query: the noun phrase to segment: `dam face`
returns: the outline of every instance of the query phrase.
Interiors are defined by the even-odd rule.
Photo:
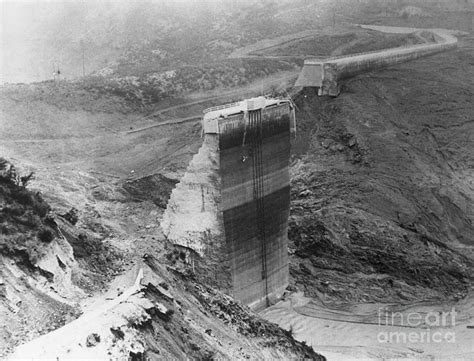
[[[227,293],[254,309],[261,309],[282,295],[288,283],[288,270],[287,235],[290,195],[289,178],[290,137],[294,127],[294,111],[290,101],[259,97],[228,105],[209,109],[203,117],[204,142],[198,154],[194,156],[185,175],[172,193],[161,227],[170,241],[192,251],[201,262],[207,264],[206,269]]]

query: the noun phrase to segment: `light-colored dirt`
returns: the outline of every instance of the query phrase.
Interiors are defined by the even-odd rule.
[[[384,308],[388,305],[378,304],[359,304],[357,308],[357,314],[373,314],[373,322],[354,322],[353,318],[354,312],[349,313],[311,305],[312,300],[300,294],[294,294],[290,299],[279,303],[262,312],[262,316],[271,322],[275,322],[287,330],[291,330],[297,339],[308,343],[318,352],[327,357],[328,361],[399,359],[406,360],[437,360],[442,361],[453,360],[466,361],[474,359],[474,345],[472,341],[474,334],[474,299],[472,295],[458,303],[442,305],[405,305],[400,317],[397,313],[394,319],[396,323],[392,326],[390,317],[386,326]],[[408,314],[412,314],[412,322],[418,314],[424,320],[429,312],[428,320],[434,324],[438,315],[441,319],[442,312],[450,312],[456,310],[454,325],[452,323],[451,314],[447,317],[445,326],[441,321],[439,327],[427,327],[425,323],[420,327],[400,327],[400,320],[402,316],[406,326]],[[311,308],[314,316],[309,316]],[[417,321],[410,324],[418,325]]]

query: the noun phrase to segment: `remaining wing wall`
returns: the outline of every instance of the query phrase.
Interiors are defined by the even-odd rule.
[[[339,80],[355,76],[362,73],[375,70],[409,61],[455,48],[457,45],[457,39],[441,30],[432,29],[438,43],[423,44],[364,53],[327,59],[323,61],[319,60],[306,60],[295,85],[305,87],[315,87],[319,88],[318,95],[323,95],[338,96],[340,89]]]

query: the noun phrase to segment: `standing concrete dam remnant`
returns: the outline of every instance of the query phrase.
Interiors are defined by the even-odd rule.
[[[204,137],[203,145],[190,163],[185,174],[172,192],[161,224],[165,235],[170,241],[187,252],[192,262],[199,263],[202,271],[224,291],[255,310],[262,309],[281,296],[288,285],[288,263],[287,236],[290,196],[289,173],[290,141],[295,129],[295,112],[291,100],[258,97],[206,110],[202,120]]]
[[[304,65],[295,85],[297,87],[317,87],[319,96],[327,95],[332,96],[337,96],[340,92],[340,87],[339,80],[351,77],[366,72],[394,65],[455,48],[458,39],[442,29],[429,29],[433,34],[437,42],[433,43],[394,48],[383,50],[330,58],[324,60],[318,59],[308,59],[304,61]],[[377,27],[363,26],[369,28],[380,28],[381,31],[389,32],[390,27]],[[407,32],[421,30],[419,29],[407,29]],[[404,28],[392,28],[397,32]]]

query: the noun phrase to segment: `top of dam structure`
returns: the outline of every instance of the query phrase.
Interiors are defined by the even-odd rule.
[[[291,103],[290,99],[269,98],[264,96],[257,97],[246,99],[241,101],[208,108],[203,111],[204,115],[202,121],[203,132],[207,134],[218,134],[224,132],[224,129],[218,125],[223,123],[223,120],[236,115],[248,113],[250,111],[254,111],[263,110],[283,104],[287,104]],[[294,112],[293,112],[291,118],[292,131],[294,131],[295,121]],[[293,111],[293,105],[290,104]]]

